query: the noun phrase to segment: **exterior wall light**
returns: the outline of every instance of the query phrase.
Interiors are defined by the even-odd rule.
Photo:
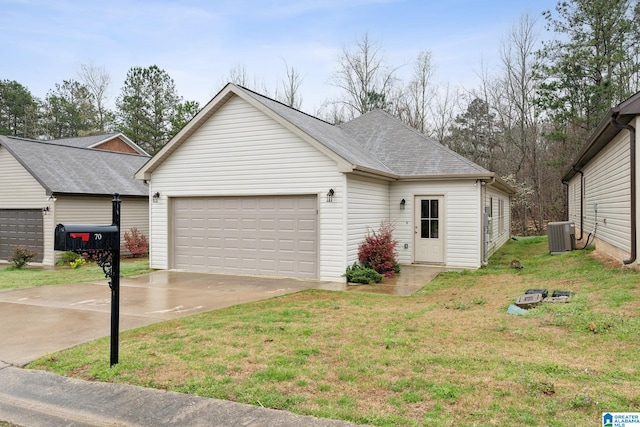
[[[43,215],[47,215],[50,209],[49,206],[45,206],[47,207],[42,208],[42,213]]]
[[[152,197],[153,203],[158,203],[159,197],[160,199],[160,193],[158,192],[154,192],[156,193],[153,193]]]
[[[332,202],[333,197],[335,193],[334,189],[330,189],[328,193],[327,194],[327,202]]]
[[[400,210],[405,210],[406,200],[404,199],[403,198],[400,202]]]

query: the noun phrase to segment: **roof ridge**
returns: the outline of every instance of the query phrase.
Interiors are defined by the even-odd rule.
[[[258,96],[279,104],[285,107],[294,111],[302,114],[314,119],[335,127],[336,125],[329,122],[318,117],[305,112],[301,110],[288,105],[280,101],[262,94],[238,84],[230,83],[240,88]]]
[[[150,158],[151,156],[139,153],[132,153],[116,151],[98,149],[96,148],[86,147],[57,143],[59,140],[38,140],[23,138],[9,136],[3,135],[3,137],[7,137],[16,140],[38,144],[44,144],[52,146],[61,147],[68,149],[72,149],[85,150],[91,151],[99,153],[109,153],[119,155],[139,156],[144,157]]]

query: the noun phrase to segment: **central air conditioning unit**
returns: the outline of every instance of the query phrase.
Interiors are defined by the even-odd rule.
[[[549,222],[547,225],[547,229],[549,249],[550,253],[554,255],[575,250],[575,223],[567,221],[563,221],[561,222]]]

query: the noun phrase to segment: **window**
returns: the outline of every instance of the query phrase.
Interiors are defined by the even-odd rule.
[[[505,206],[504,201],[503,199],[499,199],[499,229],[500,233],[505,233]]]
[[[493,218],[493,197],[490,197],[489,219],[489,230],[490,240],[493,240],[494,235]]]
[[[423,199],[421,202],[421,213],[420,217],[421,223],[421,238],[439,238],[439,200],[433,200]]]

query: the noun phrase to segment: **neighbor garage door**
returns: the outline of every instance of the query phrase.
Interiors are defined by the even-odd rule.
[[[43,224],[42,211],[39,209],[0,209],[0,259],[6,260],[12,256],[15,246],[23,246],[37,254],[33,261],[41,262],[43,258]]]
[[[241,274],[309,278],[318,278],[317,245],[318,236],[317,225],[317,196],[303,196],[172,198],[173,229],[173,267],[179,269],[214,272],[228,274]]]

